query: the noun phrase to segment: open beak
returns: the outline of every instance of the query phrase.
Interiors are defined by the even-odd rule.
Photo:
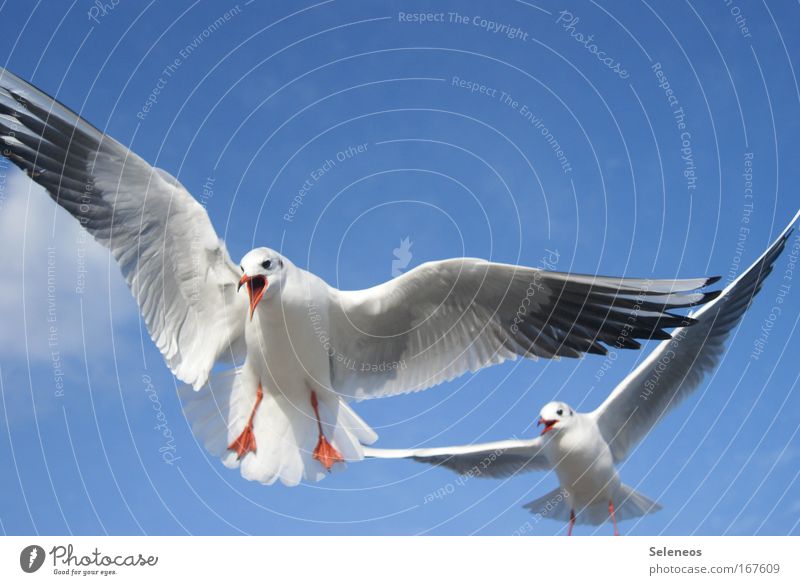
[[[537,423],[537,426],[544,425],[544,427],[539,435],[541,436],[545,434],[553,428],[558,421],[559,420],[547,420],[541,417],[540,417]]]
[[[241,287],[241,286],[246,284],[250,302],[250,319],[252,320],[256,307],[262,298],[267,286],[268,280],[262,275],[251,276],[244,274],[240,280],[238,285],[237,292]]]

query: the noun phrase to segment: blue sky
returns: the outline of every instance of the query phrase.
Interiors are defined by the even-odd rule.
[[[340,288],[363,288],[391,278],[394,248],[411,239],[409,268],[428,260],[465,255],[536,266],[555,253],[558,270],[647,277],[722,275],[725,280],[755,259],[798,209],[800,94],[794,69],[800,49],[797,5],[715,3],[437,2],[443,21],[409,22],[400,13],[432,12],[431,2],[383,2],[120,3],[103,11],[87,0],[72,2],[0,3],[0,64],[38,85],[148,160],[177,176],[202,201],[236,261],[255,245],[272,246]],[[529,474],[502,481],[457,481],[457,475],[409,462],[372,461],[356,464],[318,484],[289,488],[252,484],[207,455],[195,441],[182,415],[173,378],[144,330],[135,304],[107,252],[83,236],[76,223],[4,160],[0,164],[0,495],[0,529],[9,534],[555,534],[564,529],[558,522],[535,523],[521,506],[556,486],[554,475]],[[721,367],[650,435],[621,468],[623,480],[665,505],[660,513],[620,527],[633,534],[800,534],[800,398],[797,329],[800,289],[796,278],[769,331],[764,353],[753,359],[754,343],[772,313],[789,257],[785,254],[735,334]],[[507,363],[418,394],[356,404],[356,409],[379,433],[382,447],[432,446],[530,436],[540,407],[556,396],[583,410],[593,409],[646,353],[618,352],[613,360]],[[301,206],[291,204],[307,180]],[[159,423],[174,435],[166,446]]]

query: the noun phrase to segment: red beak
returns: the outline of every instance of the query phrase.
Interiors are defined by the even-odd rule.
[[[540,434],[540,436],[544,435],[554,427],[558,420],[547,420],[541,417],[537,422],[537,426],[544,425],[544,427]]]
[[[246,284],[250,302],[250,319],[252,320],[254,313],[256,307],[262,298],[267,288],[268,280],[262,275],[251,276],[244,274],[240,280],[238,285],[237,292],[241,287],[242,285]]]

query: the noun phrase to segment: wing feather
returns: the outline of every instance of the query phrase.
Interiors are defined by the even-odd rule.
[[[48,191],[51,197],[79,221],[96,240],[108,248],[116,259],[139,307],[151,336],[176,377],[199,389],[206,381],[215,361],[240,357],[244,347],[245,299],[235,293],[239,275],[221,240],[217,236],[205,210],[177,180],[163,170],[153,168],[141,158],[39,90],[0,67],[0,142],[2,153]]]
[[[542,449],[543,443],[540,437],[528,440],[507,440],[480,444],[438,448],[410,449],[380,449],[365,447],[364,452],[365,457],[386,459],[409,458],[419,462],[445,467],[463,475],[467,474],[473,477],[489,477],[496,478],[507,477],[518,473],[549,469],[550,465],[547,460]]]
[[[707,302],[718,294],[696,291],[716,279],[662,280],[625,279],[559,273],[468,258],[460,258],[424,264],[387,283],[362,291],[333,291],[330,306],[331,335],[334,351],[346,358],[335,362],[332,374],[333,388],[349,398],[363,399],[421,390],[487,366],[522,356],[533,358],[580,357],[586,353],[605,354],[608,346],[639,349],[638,339],[666,339],[671,336],[664,329],[685,324],[687,318],[669,311]]]
[[[753,298],[759,291],[785,246],[794,225],[800,217],[799,211],[790,224],[753,265],[724,289],[721,295],[692,314],[694,326],[681,328],[674,332],[672,339],[664,341],[632,372],[618,385],[601,406],[592,413],[611,448],[615,461],[623,460],[630,451],[662,417],[698,387],[705,376],[717,366],[724,352],[725,341],[744,315]]]

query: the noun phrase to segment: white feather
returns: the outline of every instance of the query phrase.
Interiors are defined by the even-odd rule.
[[[278,480],[288,486],[296,485],[302,480],[316,482],[328,475],[321,463],[312,457],[319,438],[317,422],[310,401],[302,397],[292,399],[284,394],[263,390],[262,400],[255,412],[253,423],[256,451],[247,453],[240,460],[234,451],[228,448],[245,428],[256,400],[258,386],[254,378],[247,373],[247,368],[212,375],[207,386],[196,392],[186,385],[179,390],[185,413],[194,433],[212,455],[220,457],[227,468],[240,468],[243,478],[270,485]],[[340,452],[346,461],[356,461],[364,458],[361,442],[373,442],[378,436],[349,406],[333,393],[322,393],[317,396],[323,430],[332,446]],[[332,470],[341,469],[338,463]]]

